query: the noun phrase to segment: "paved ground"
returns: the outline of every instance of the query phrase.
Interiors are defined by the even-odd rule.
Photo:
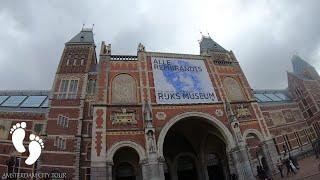
[[[284,168],[284,173],[285,177],[283,178],[280,177],[280,174],[278,174],[275,178],[274,176],[274,180],[320,180],[320,172],[318,168],[320,161],[320,159],[316,159],[315,156],[309,156],[311,157],[306,157],[306,158],[299,161],[298,162],[300,166],[300,170],[295,174],[292,174],[287,177],[286,174],[286,168]]]

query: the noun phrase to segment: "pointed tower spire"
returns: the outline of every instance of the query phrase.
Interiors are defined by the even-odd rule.
[[[94,39],[93,32],[92,28],[86,28],[82,27],[81,31],[76,35],[69,41],[65,44],[92,44],[94,43]]]
[[[301,77],[315,79],[319,78],[319,76],[315,68],[307,62],[302,59],[302,58],[297,55],[293,55],[291,61],[292,61],[293,69],[293,74],[294,74]]]
[[[214,52],[227,52],[227,50],[225,49],[220,45],[213,40],[209,35],[207,36],[202,35],[202,38],[200,42],[200,54]]]

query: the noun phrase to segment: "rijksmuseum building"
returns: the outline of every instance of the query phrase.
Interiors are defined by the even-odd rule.
[[[52,90],[12,91],[0,91],[0,173],[13,172],[66,173],[66,179],[103,180],[194,180],[232,179],[235,175],[238,179],[255,179],[257,164],[265,167],[269,174],[277,173],[276,162],[280,157],[297,156],[314,153],[317,148],[317,141],[320,136],[320,78],[314,67],[296,55],[292,57],[293,72],[288,72],[288,88],[279,90],[253,90],[244,74],[234,53],[225,49],[209,37],[203,36],[200,42],[200,54],[186,54],[151,52],[141,44],[137,45],[137,55],[116,55],[112,53],[111,45],[104,42],[96,49],[92,29],[84,28],[65,44],[52,86]],[[24,164],[29,152],[20,154],[13,147],[9,130],[16,122],[27,122],[26,137],[31,133],[41,136],[44,141],[45,146],[39,159],[31,166]],[[25,137],[25,147],[29,143]]]

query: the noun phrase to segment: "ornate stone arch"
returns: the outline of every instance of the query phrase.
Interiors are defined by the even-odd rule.
[[[136,103],[137,101],[137,84],[135,78],[133,77],[129,74],[122,73],[113,77],[113,78],[111,82],[111,102],[117,104],[125,104],[130,103],[128,104]]]
[[[121,148],[125,147],[129,147],[133,149],[137,152],[139,156],[139,160],[140,162],[145,160],[146,158],[146,153],[144,148],[140,145],[132,141],[121,141],[112,145],[107,151],[107,162],[109,162],[113,163],[113,157],[116,152]]]
[[[231,149],[235,147],[236,147],[236,145],[232,135],[228,128],[220,121],[208,114],[201,112],[186,112],[188,113],[183,113],[176,116],[169,120],[162,129],[159,135],[158,140],[158,155],[162,158],[164,158],[163,152],[163,148],[165,137],[170,128],[175,124],[180,121],[186,119],[184,118],[193,117],[199,117],[204,118],[208,122],[214,126],[219,130],[223,137],[226,142],[227,148],[227,149]]]
[[[263,142],[265,139],[263,136],[258,130],[254,129],[246,129],[243,134],[243,138],[246,139],[246,138],[249,134],[253,134],[257,136],[260,141]]]
[[[228,76],[223,79],[223,85],[225,89],[226,93],[227,96],[229,101],[241,101],[245,100],[245,95],[243,91],[241,86],[238,81],[231,77]]]

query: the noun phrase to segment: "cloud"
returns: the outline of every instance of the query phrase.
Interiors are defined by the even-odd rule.
[[[258,1],[240,0],[203,0],[199,1],[185,0],[172,1],[168,0],[158,1],[139,0],[113,1],[29,1],[8,1],[3,1],[0,10],[0,22],[3,26],[0,30],[0,80],[1,84],[0,89],[50,89],[65,42],[72,38],[80,29],[84,22],[88,26],[95,23],[94,30],[97,48],[103,40],[112,44],[112,53],[117,54],[135,54],[138,42],[145,43],[147,50],[153,51],[195,54],[199,54],[199,48],[200,30],[204,33],[209,32],[212,38],[227,49],[233,50],[245,73],[250,83],[253,88],[285,88],[287,84],[286,71],[291,69],[290,58],[292,54],[297,53],[308,62],[320,69],[318,61],[320,54],[320,21],[316,21],[320,14],[317,8],[320,2],[315,0],[306,2],[302,1],[284,1],[268,0]]]

